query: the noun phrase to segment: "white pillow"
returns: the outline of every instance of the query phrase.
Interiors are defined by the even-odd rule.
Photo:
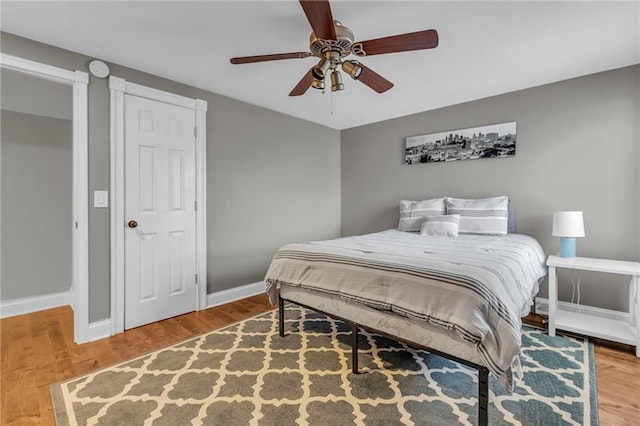
[[[441,198],[419,201],[414,201],[404,200],[400,201],[400,216],[398,228],[399,231],[419,231],[422,224],[427,216],[441,215],[445,215],[445,197]]]
[[[497,235],[506,235],[508,228],[508,197],[504,196],[481,199],[460,199],[447,197],[446,202],[446,206],[447,214],[458,214],[461,216],[459,226],[459,233],[472,234]]]
[[[420,235],[427,236],[436,236],[457,237],[458,235],[459,224],[461,216],[456,214],[452,215],[447,215],[427,216],[425,222],[421,225]]]

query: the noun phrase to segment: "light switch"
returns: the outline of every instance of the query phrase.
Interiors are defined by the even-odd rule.
[[[96,191],[98,190],[94,191],[94,207],[97,208],[108,208],[109,206],[109,200],[108,191]]]

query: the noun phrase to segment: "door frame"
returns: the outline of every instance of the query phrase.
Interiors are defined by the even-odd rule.
[[[195,151],[196,171],[196,271],[198,275],[196,311],[207,308],[206,218],[206,120],[207,102],[200,99],[194,99],[129,82],[122,78],[111,76],[109,80],[110,98],[110,207],[111,287],[111,335],[124,332],[125,308],[125,227],[124,192],[125,188],[124,175],[124,107],[124,95],[127,94],[183,107],[194,110],[196,127],[195,135],[196,143]]]
[[[0,67],[7,69],[32,75],[39,78],[64,84],[72,87],[73,110],[72,115],[72,162],[73,166],[72,199],[72,255],[71,300],[74,317],[74,343],[86,343],[89,339],[89,262],[88,249],[89,245],[88,218],[89,209],[88,162],[88,73],[81,71],[72,71],[10,55],[0,53]]]

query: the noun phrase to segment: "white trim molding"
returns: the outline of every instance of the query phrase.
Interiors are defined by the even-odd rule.
[[[125,244],[124,226],[125,220],[124,187],[124,94],[132,95],[183,107],[194,110],[196,127],[196,249],[196,271],[198,275],[198,285],[196,309],[206,309],[207,299],[206,226],[206,121],[207,101],[190,98],[132,83],[113,75],[109,79],[110,99],[110,210],[111,281],[111,316],[110,320],[111,334],[116,334],[124,331],[125,323],[125,258],[124,254]]]
[[[197,273],[199,278],[198,283],[198,310],[206,309],[207,305],[207,255],[206,238],[207,235],[206,224],[206,122],[207,102],[199,99],[196,102],[196,126],[197,130],[196,139],[196,197],[197,201],[196,224],[196,244],[197,248],[196,257]]]
[[[40,78],[68,85],[70,85],[76,82],[88,84],[89,79],[87,73],[79,71],[72,71],[45,64],[18,57],[2,53],[0,53],[0,63],[3,68],[28,74]]]
[[[6,318],[35,312],[43,310],[50,309],[62,306],[71,305],[72,298],[72,294],[69,290],[65,292],[62,292],[28,297],[9,299],[0,302],[0,318]]]
[[[83,343],[88,341],[89,325],[89,294],[88,249],[89,245],[88,216],[89,201],[88,186],[88,99],[87,92],[89,79],[87,72],[77,71],[72,71],[9,55],[0,52],[0,67],[28,74],[36,77],[72,86],[73,108],[73,198],[72,243],[72,291],[71,302],[74,314],[74,342]]]
[[[212,293],[207,295],[207,308],[209,308],[221,305],[242,299],[260,294],[265,292],[265,283],[261,281],[230,289]]]
[[[89,325],[89,341],[91,342],[105,338],[110,337],[112,328],[112,323],[110,319],[107,319],[95,322],[94,322]]]
[[[110,255],[111,314],[112,334],[124,331],[124,260],[123,256],[124,250],[124,233],[115,231],[121,228],[116,225],[124,223],[124,136],[124,100],[125,80],[113,76],[109,78],[110,100]]]

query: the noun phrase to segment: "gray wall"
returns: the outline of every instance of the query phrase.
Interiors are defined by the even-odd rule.
[[[210,120],[207,131],[215,131],[217,143],[207,151],[208,163],[208,237],[209,281],[221,285],[215,287],[215,291],[262,280],[275,250],[286,243],[340,236],[340,135],[338,131],[268,110],[225,98],[224,106],[209,114]]]
[[[1,109],[47,117],[71,120],[73,115],[72,100],[72,87],[68,85],[39,78],[25,73],[0,68],[0,81],[2,86],[1,101]]]
[[[551,236],[552,212],[562,210],[583,210],[585,219],[586,237],[578,240],[578,255],[638,261],[640,252],[639,223],[638,82],[640,66],[634,66],[524,90],[342,131],[342,219],[343,235],[361,234],[396,227],[398,220],[398,200],[403,199],[424,199],[446,195],[472,198],[506,194],[512,198],[515,210],[517,231],[537,237],[547,254],[559,253],[559,239]],[[517,153],[515,157],[414,165],[403,165],[404,137],[517,120]],[[582,278],[582,301],[606,308],[627,309],[627,286],[610,286],[616,277],[586,274]],[[569,300],[571,285],[561,287],[561,299]],[[540,294],[546,297],[546,283]]]
[[[208,101],[207,126],[208,289],[210,293],[261,280],[271,257],[283,242],[334,237],[340,235],[340,133],[335,130],[236,101],[219,95],[114,64],[109,64],[113,75],[136,83],[190,97]],[[89,191],[106,190],[109,186],[109,101],[108,80],[89,77]],[[90,321],[97,321],[109,317],[109,210],[91,208],[89,214],[89,276]],[[2,32],[1,52],[72,70],[86,70],[92,58]]]
[[[1,114],[0,157],[1,206],[0,217],[2,265],[0,279],[0,300],[4,300],[68,291],[71,286],[72,186],[72,122],[67,120],[3,110]],[[71,109],[70,101],[66,107]]]

